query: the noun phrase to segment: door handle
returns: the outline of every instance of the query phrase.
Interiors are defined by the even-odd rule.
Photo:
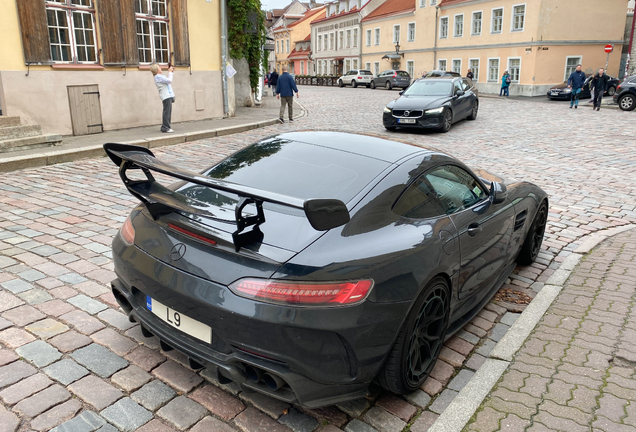
[[[469,236],[473,237],[480,233],[482,229],[482,227],[475,223],[474,223],[470,225],[469,226],[467,230]]]

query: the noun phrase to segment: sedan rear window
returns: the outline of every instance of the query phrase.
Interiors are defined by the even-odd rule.
[[[409,96],[443,96],[450,95],[451,93],[453,83],[451,81],[423,80],[413,83],[404,93],[404,95]]]
[[[205,174],[209,177],[302,199],[323,198],[339,199],[347,203],[390,164],[384,161],[321,146],[279,139],[267,139],[242,150],[215,166]],[[227,204],[219,195],[224,195],[232,201],[236,199],[236,195],[211,190],[207,202]],[[181,193],[191,196],[192,188],[199,188],[194,185],[188,185]],[[201,200],[201,191],[197,190],[197,199]]]
[[[402,71],[397,71],[397,75],[401,77],[409,77],[409,76],[408,72]]]

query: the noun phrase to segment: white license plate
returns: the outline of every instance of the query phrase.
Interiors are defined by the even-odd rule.
[[[151,312],[168,324],[177,329],[193,337],[211,344],[212,328],[183,314],[176,311],[166,306],[149,296],[147,296],[146,306]]]
[[[398,119],[398,123],[407,124],[415,124],[416,122],[416,120],[414,119]]]
[[[557,91],[552,91],[551,94],[553,95],[557,95],[560,93]]]

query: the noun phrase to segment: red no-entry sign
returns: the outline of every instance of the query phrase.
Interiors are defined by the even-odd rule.
[[[610,54],[613,50],[613,45],[609,44],[607,45],[606,45],[604,49],[606,53]]]

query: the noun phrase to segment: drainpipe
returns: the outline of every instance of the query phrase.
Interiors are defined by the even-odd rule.
[[[227,9],[226,0],[221,0],[221,32],[222,66],[221,68],[222,76],[223,104],[224,106],[224,117],[229,117],[229,108],[228,93],[226,69],[228,55],[227,36]]]
[[[440,6],[436,5],[435,27],[434,44],[434,64],[432,70],[436,69],[437,46],[438,34],[438,27],[439,21],[438,19],[439,7]]]
[[[625,78],[627,78],[631,61],[631,55],[633,47],[635,30],[636,20],[636,9],[635,11],[632,15],[632,24],[628,53],[625,71]]]

